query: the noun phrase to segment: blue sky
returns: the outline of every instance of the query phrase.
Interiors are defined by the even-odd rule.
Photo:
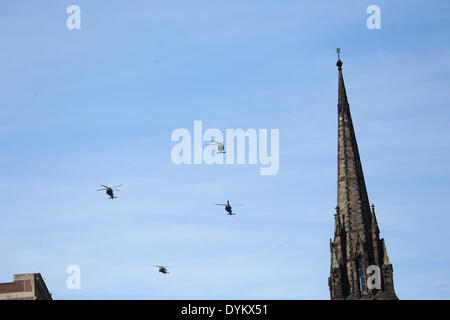
[[[0,6],[0,213],[0,282],[11,282],[14,274],[41,272],[55,299],[328,299],[329,239],[333,233],[333,215],[336,204],[337,78],[335,47],[342,47],[343,70],[370,200],[376,205],[377,217],[394,269],[394,283],[399,299],[450,299],[449,250],[450,133],[448,127],[450,116],[450,3],[443,1],[350,1],[143,1],[0,1]],[[204,128],[233,129],[280,129],[280,170],[276,176],[260,176],[259,165],[174,165],[170,159],[172,131],[180,127],[192,131],[194,120],[202,120]],[[81,30],[66,29],[66,8],[73,3],[81,7]],[[381,8],[381,30],[368,30],[366,8],[374,3]],[[68,265],[81,267],[81,290],[69,290],[66,285]],[[111,185],[125,184],[114,202],[96,190],[100,183]],[[246,206],[236,208],[238,216],[227,217],[223,208],[212,206],[227,199]],[[173,265],[170,276],[159,275],[153,264]]]

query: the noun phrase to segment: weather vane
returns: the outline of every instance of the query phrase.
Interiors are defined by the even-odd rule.
[[[338,55],[338,59],[340,59],[341,48],[336,48],[336,51]]]

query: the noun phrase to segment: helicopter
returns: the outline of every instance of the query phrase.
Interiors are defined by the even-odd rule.
[[[214,204],[217,205],[225,206],[225,211],[229,212],[226,214],[228,215],[234,215],[236,214],[232,212],[232,208],[229,202],[229,201],[228,199],[226,204]],[[237,204],[237,206],[241,206],[244,204]]]
[[[154,265],[152,266],[156,267],[160,269],[158,271],[163,274],[168,274],[169,272],[168,273],[167,268],[170,266],[162,266],[158,265]]]
[[[207,145],[213,145],[213,144],[217,145],[217,153],[226,153],[226,151],[224,151],[224,144],[220,142],[216,141],[213,139],[211,139],[211,143]]]
[[[115,188],[119,187],[124,185],[121,185],[123,184],[112,187],[109,187],[105,185],[101,184],[104,188],[96,190],[99,191],[106,190],[106,194],[111,198],[109,199],[113,199],[118,198],[114,195],[114,191],[120,191],[120,190]]]

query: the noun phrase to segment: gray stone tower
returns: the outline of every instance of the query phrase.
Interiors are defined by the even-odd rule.
[[[338,59],[337,63],[338,71],[338,178],[337,205],[335,215],[334,240],[330,240],[330,247],[331,261],[330,276],[328,281],[331,299],[397,299],[394,289],[393,280],[393,269],[388,257],[384,240],[379,237],[379,232],[374,205],[370,206],[364,179],[363,172],[346,92],[342,71],[342,62],[340,58],[340,49],[338,49]]]

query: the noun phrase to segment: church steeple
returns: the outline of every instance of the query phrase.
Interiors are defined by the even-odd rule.
[[[383,266],[383,258],[387,256],[383,251],[383,240],[380,240],[378,225],[375,215],[374,207],[370,207],[357,143],[354,129],[342,71],[343,63],[340,58],[340,49],[337,49],[338,59],[336,65],[338,69],[338,155],[337,204],[335,219],[335,238],[331,244],[332,250],[332,260],[333,270],[340,270],[339,280],[333,278],[337,277],[337,271],[332,271],[329,280],[331,298],[348,299],[374,298],[397,299],[393,290],[393,279],[384,279],[383,283],[392,283],[388,293],[383,288],[376,290],[369,289],[365,282],[367,278],[366,269],[372,265]],[[391,272],[393,267],[389,264]],[[331,287],[337,285],[341,288]]]
[[[370,216],[370,207],[365,184],[358,147],[356,139],[342,72],[342,62],[338,56],[337,67],[338,65],[338,183],[337,204],[340,209],[340,214],[348,217],[344,223],[345,229],[350,232],[357,232],[363,241],[365,241],[369,231],[371,222]]]

